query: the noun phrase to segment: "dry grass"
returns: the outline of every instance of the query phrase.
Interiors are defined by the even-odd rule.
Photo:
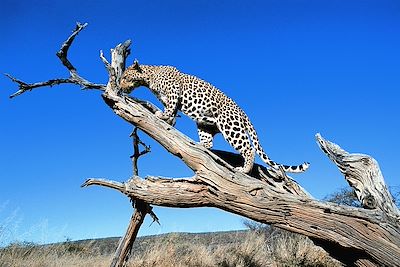
[[[187,241],[183,242],[179,242],[179,236],[175,235],[167,236],[163,242],[155,243],[151,248],[141,255],[133,256],[129,263],[128,267],[139,267],[162,266],[169,267],[176,266],[180,267],[187,266],[202,266],[206,267],[217,266],[266,266],[270,265],[269,259],[264,256],[267,251],[263,238],[257,238],[256,233],[248,233],[243,241],[238,239],[237,242],[215,246],[197,245]]]
[[[332,259],[322,248],[315,246],[311,240],[307,237],[279,230],[272,233],[268,242],[271,246],[271,254],[274,258],[274,266],[280,266],[284,267],[295,266],[325,266],[329,267],[342,266],[340,263]]]
[[[42,267],[47,266],[51,267],[68,266],[83,266],[94,267],[109,266],[109,262],[111,261],[111,256],[107,254],[107,256],[94,253],[87,248],[79,245],[64,243],[64,244],[45,246],[39,246],[31,244],[13,244],[0,251],[0,267]]]
[[[282,231],[275,231],[270,234],[264,232],[250,231],[236,242],[229,244],[218,245],[217,247],[201,246],[188,242],[179,242],[179,236],[170,235],[162,242],[156,243],[149,249],[142,254],[133,257],[129,262],[129,267],[152,267],[161,266],[170,267],[174,266],[183,267],[212,267],[216,266],[225,267],[260,267],[269,266],[273,267],[290,266],[320,266],[335,267],[341,265],[328,256],[326,252],[315,246],[308,238]]]
[[[134,251],[132,256],[128,263],[129,267],[154,267],[158,266],[169,267],[204,267],[231,267],[236,266],[240,267],[283,266],[340,266],[337,262],[333,261],[322,249],[316,248],[308,238],[282,231],[250,231],[232,236],[228,242],[222,242],[215,234],[215,240],[209,237],[205,241],[203,237],[197,240],[193,238],[183,238],[181,234],[171,234],[151,239],[144,249]],[[12,245],[0,251],[0,267],[25,266],[109,266],[112,257],[109,253],[105,254],[98,250],[94,243],[68,243],[46,246],[34,246],[29,244],[17,245]]]

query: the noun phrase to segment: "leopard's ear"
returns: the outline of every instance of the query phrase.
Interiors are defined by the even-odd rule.
[[[140,69],[139,63],[137,59],[135,59],[134,63],[132,67],[134,67],[132,68],[138,71],[138,72],[142,72],[141,67]]]

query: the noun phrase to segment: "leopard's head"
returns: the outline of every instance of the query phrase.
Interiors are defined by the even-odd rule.
[[[142,86],[144,86],[148,83],[146,82],[147,78],[144,72],[140,66],[137,60],[135,60],[134,64],[126,69],[123,74],[120,80],[120,87],[122,91],[129,94],[131,92],[136,88]]]

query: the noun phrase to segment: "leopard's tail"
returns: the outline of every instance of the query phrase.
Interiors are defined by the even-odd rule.
[[[243,112],[244,117],[246,121],[245,122],[248,134],[250,137],[253,145],[256,151],[256,152],[264,162],[270,166],[275,169],[277,169],[281,166],[285,172],[298,173],[304,172],[304,171],[308,169],[310,164],[307,162],[297,166],[292,166],[284,165],[277,163],[270,159],[264,151],[260,144],[257,133],[256,132],[254,127],[245,113]]]

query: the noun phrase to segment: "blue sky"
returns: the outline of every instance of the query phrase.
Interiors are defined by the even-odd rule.
[[[117,44],[128,39],[133,39],[131,63],[135,57],[143,64],[173,65],[184,72],[196,75],[214,84],[231,97],[246,111],[256,128],[265,151],[276,161],[285,164],[298,164],[308,160],[312,165],[306,173],[293,177],[316,198],[322,198],[347,184],[338,171],[316,146],[314,135],[318,132],[349,151],[370,154],[379,162],[387,183],[392,186],[399,186],[398,169],[399,134],[400,38],[400,1],[370,1],[304,1],[125,1],[117,4],[103,1],[6,1],[1,3],[0,73],[9,73],[28,82],[68,76],[66,69],[59,63],[55,53],[74,27],[76,20],[90,25],[78,36],[70,50],[69,57],[82,76],[94,82],[105,83],[108,77],[98,56],[101,49],[106,53]],[[127,198],[115,191],[98,187],[81,189],[80,185],[89,177],[103,177],[124,182],[131,174],[131,142],[129,135],[132,127],[115,115],[103,102],[98,91],[81,91],[78,87],[70,85],[39,89],[10,100],[8,96],[16,91],[16,86],[4,77],[0,78],[0,182],[0,225],[6,226],[0,241],[22,240],[46,243],[70,238],[74,240],[97,237],[118,236],[124,233],[132,210]],[[193,232],[243,229],[242,218],[210,208],[188,209],[154,208],[161,221],[161,227],[146,220],[140,235],[179,231]],[[142,176],[155,175],[180,177],[192,175],[190,170],[156,143],[142,134],[143,140],[152,147],[152,153],[141,159],[139,168]],[[194,123],[186,118],[180,118],[176,128],[198,141]],[[157,101],[144,87],[134,92],[137,97]],[[231,150],[220,135],[215,142],[215,148]]]

